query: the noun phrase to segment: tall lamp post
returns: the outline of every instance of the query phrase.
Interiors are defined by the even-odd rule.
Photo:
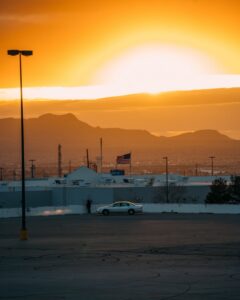
[[[162,158],[166,161],[166,201],[168,204],[169,200],[169,190],[168,175],[168,158],[167,156]]]
[[[211,176],[215,175],[214,174],[214,161],[215,157],[213,156],[208,157],[211,159]]]
[[[25,56],[30,56],[34,53],[33,52],[32,50],[19,50],[13,49],[15,50],[9,50],[8,49],[7,54],[11,56],[19,56],[19,61],[20,81],[20,100],[21,120],[21,167],[22,195],[22,203],[21,201],[22,207],[22,221],[20,235],[20,240],[27,240],[28,238],[28,234],[26,226],[26,209],[25,188],[25,165],[24,144],[24,121],[23,102],[22,81],[22,55]]]

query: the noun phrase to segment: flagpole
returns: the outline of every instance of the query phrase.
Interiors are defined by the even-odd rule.
[[[130,170],[130,176],[131,178],[132,170],[132,157],[131,159],[132,156],[130,151],[130,162],[129,166]]]
[[[132,170],[131,169],[132,169],[131,160],[131,152],[128,153],[120,156],[117,156],[116,161],[116,170],[119,163],[120,164],[126,164],[126,165],[128,164],[130,169],[129,171],[131,177]]]

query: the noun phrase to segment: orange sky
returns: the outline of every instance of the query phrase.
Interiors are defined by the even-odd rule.
[[[172,69],[169,79],[176,70],[178,83],[182,71],[189,66],[198,72],[198,67],[207,64],[203,68],[206,74],[201,75],[202,86],[198,84],[198,77],[191,83],[186,76],[184,82],[180,82],[185,90],[197,87],[209,88],[209,79],[202,79],[202,75],[221,76],[229,75],[220,79],[212,78],[212,86],[223,86],[229,79],[228,86],[240,86],[240,39],[239,35],[240,21],[240,2],[236,0],[183,0],[123,0],[119,1],[107,0],[90,0],[86,1],[74,0],[43,0],[39,1],[25,0],[0,1],[0,35],[1,39],[0,62],[0,98],[8,97],[10,92],[14,92],[8,88],[18,87],[19,81],[17,69],[18,65],[17,59],[6,55],[7,49],[31,49],[35,52],[32,57],[24,58],[24,85],[28,87],[71,87],[98,86],[102,84],[116,84],[115,91],[108,90],[109,94],[123,94],[128,91],[138,91],[139,86],[130,81],[137,76],[138,83],[152,81],[151,71],[156,79],[156,84],[151,90],[156,91],[156,86],[161,85],[160,91],[169,86],[170,90],[179,87],[164,80],[164,72],[158,74],[155,69],[158,63],[154,64],[154,54],[157,60],[162,56]],[[133,62],[131,57],[137,57],[144,47],[151,47],[151,51],[139,56],[139,62]],[[61,92],[55,91],[46,92],[46,98],[56,98],[61,96]],[[70,98],[85,98],[84,93],[78,90],[73,96],[69,90]],[[161,48],[169,49],[170,56],[164,56],[160,50],[159,58],[157,52]],[[172,59],[183,62],[175,71]],[[41,97],[40,90],[35,89],[30,97]],[[149,56],[153,58],[150,65],[142,64],[141,58],[146,61]],[[138,73],[134,73],[134,66],[139,63]],[[130,74],[126,69],[129,64],[132,68]],[[126,84],[127,80],[134,85],[122,87]],[[186,59],[189,55],[193,57],[192,62]],[[96,98],[102,95],[97,89]],[[129,79],[123,80],[129,74]],[[190,86],[185,86],[188,81]],[[111,81],[116,77],[116,81]]]

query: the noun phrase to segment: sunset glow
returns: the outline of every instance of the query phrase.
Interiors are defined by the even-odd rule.
[[[179,82],[184,83],[188,82],[188,88],[194,87],[197,77],[217,72],[217,67],[206,57],[190,49],[168,45],[159,45],[149,44],[131,49],[117,58],[110,60],[97,75],[97,81],[103,82],[106,85],[112,85],[125,87],[125,89],[130,91],[134,90],[138,92],[159,92],[165,90],[170,90],[179,89]]]
[[[175,91],[201,89],[224,88],[240,87],[240,75],[233,75],[219,74],[220,68],[210,58],[195,50],[188,48],[178,47],[170,45],[149,44],[133,48],[114,58],[108,61],[97,70],[92,80],[95,85],[68,87],[32,87],[24,88],[24,95],[25,99],[34,99],[43,100],[52,99],[56,100],[79,99],[96,99],[108,97],[132,94],[145,93],[155,94],[168,91]],[[16,100],[19,96],[19,88],[11,88],[9,89],[0,89],[0,99],[7,100]]]
[[[173,91],[194,90],[239,87],[240,85],[240,75],[198,75],[180,78],[176,76],[174,80],[170,79],[162,78],[153,82],[146,82],[141,85],[137,83],[131,83],[126,82],[122,84],[114,84],[108,83],[100,85],[75,87],[27,87],[23,89],[24,98],[27,100],[35,100],[33,99],[42,100],[76,100],[87,99],[91,100],[116,96],[135,94],[142,93],[157,94],[163,92]],[[0,89],[0,100],[14,100],[19,99],[19,88],[8,88],[4,89]]]
[[[125,153],[125,130],[143,130],[145,135],[170,136],[202,130],[218,131],[232,138],[240,139],[240,39],[239,35],[240,21],[240,0],[123,0],[119,1],[101,0],[43,0],[39,1],[27,0],[1,0],[0,5],[0,34],[1,38],[0,59],[0,118],[3,135],[0,153],[0,169],[4,167],[4,159],[1,149],[8,144],[14,147],[13,151],[6,150],[6,157],[13,155],[9,162],[13,165],[17,159],[15,151],[20,146],[16,129],[14,138],[11,121],[18,126],[25,123],[6,119],[19,118],[23,121],[34,118],[40,122],[35,134],[32,136],[32,128],[26,129],[26,152],[30,159],[38,160],[34,153],[49,159],[48,152],[37,147],[39,133],[51,131],[52,127],[51,122],[59,122],[62,127],[64,121],[69,127],[71,132],[57,130],[49,141],[63,144],[63,161],[72,160],[71,154],[78,159],[83,156],[75,146],[75,140],[79,141],[80,146],[89,150],[91,161],[96,156],[87,140],[89,134],[87,130],[79,134],[75,132],[75,125],[84,123],[96,128],[96,134],[101,132],[99,128],[103,128],[107,139],[103,142],[104,150],[119,142],[119,152]],[[158,162],[166,155],[172,156],[161,146],[155,155]],[[219,157],[210,147],[205,153],[205,159],[212,155]],[[91,138],[92,147],[98,147],[97,134]],[[73,134],[73,146],[69,147],[68,140],[61,140]],[[56,162],[56,144],[52,144],[53,156]],[[134,140],[130,137],[127,151],[130,151]],[[139,138],[141,149],[145,148],[145,143]],[[119,128],[118,134],[113,133],[112,128]],[[151,156],[147,150],[144,156]],[[132,134],[138,138],[138,132]],[[235,157],[232,152],[228,157]],[[172,147],[173,152],[179,153]]]
[[[168,91],[221,88],[230,88],[240,86],[240,75],[220,74],[224,71],[219,64],[209,56],[195,49],[168,44],[150,43],[130,48],[110,58],[98,66],[91,78],[91,84],[83,86],[60,86],[30,87],[24,88],[24,95],[25,99],[37,99],[42,100],[53,99],[57,100],[78,99],[96,99],[115,96],[132,94],[145,93],[155,94]],[[2,88],[0,91],[0,99],[5,100],[16,100],[19,96],[19,88]],[[26,65],[31,64],[31,60],[26,60]]]
[[[239,51],[240,47],[239,34],[239,1],[200,1],[180,0],[165,1],[161,0],[102,1],[93,0],[86,2],[71,0],[67,1],[59,0],[57,6],[55,1],[42,0],[40,6],[36,1],[25,0],[20,2],[16,0],[2,1],[0,5],[0,20],[1,48],[0,63],[1,67],[0,100],[18,99],[19,76],[17,59],[6,55],[7,49],[23,48],[33,50],[33,56],[23,59],[23,72],[24,96],[28,99],[95,99],[105,97],[135,93],[158,93],[163,91],[201,89],[221,87],[239,87],[240,68]]]

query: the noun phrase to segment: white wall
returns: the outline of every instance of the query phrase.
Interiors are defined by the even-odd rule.
[[[144,204],[144,212],[149,213],[173,212],[180,213],[206,213],[227,214],[240,214],[240,205],[222,204],[223,205],[215,204],[208,204],[210,205],[204,204]]]
[[[202,213],[225,214],[240,214],[240,205],[232,205],[228,204],[224,205],[211,204],[213,205],[197,204],[143,204],[143,209],[145,213],[161,213],[165,212],[186,213]],[[77,214],[86,214],[86,209],[84,205],[67,205],[69,206],[44,207],[32,208],[27,212],[27,216],[45,216],[54,215]],[[21,208],[9,208],[7,209],[0,209],[0,218],[18,217],[21,216]],[[93,205],[92,210],[94,213],[97,207],[101,206],[100,204],[98,205]]]

